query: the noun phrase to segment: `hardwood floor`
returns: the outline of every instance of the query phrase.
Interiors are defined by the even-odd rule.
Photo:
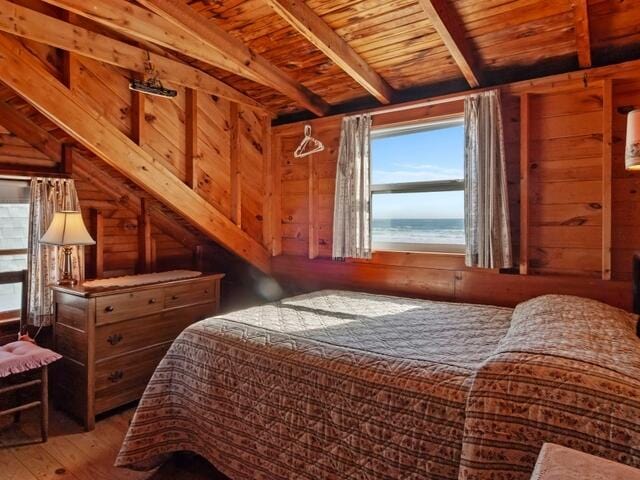
[[[39,436],[37,412],[27,412],[18,425],[7,422],[0,424],[0,477],[4,480],[177,480],[222,480],[226,479],[204,460],[196,457],[188,456],[177,456],[152,472],[137,472],[113,467],[113,463],[134,411],[134,407],[117,412],[97,421],[95,430],[86,433],[80,425],[59,411],[51,410],[50,435],[47,443],[36,443],[24,444]],[[8,446],[22,444],[24,446]]]

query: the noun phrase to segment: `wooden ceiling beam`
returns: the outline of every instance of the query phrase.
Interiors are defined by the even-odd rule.
[[[480,86],[480,77],[477,63],[463,29],[461,20],[454,10],[454,6],[450,0],[419,0],[419,3],[429,18],[432,25],[440,37],[470,86],[475,88]]]
[[[330,107],[326,102],[263,57],[255,53],[239,40],[186,5],[172,0],[139,1],[151,11],[123,0],[43,0],[46,2],[90,19],[133,38],[145,40],[175,51],[267,86],[283,94],[318,116],[326,115]]]
[[[588,0],[572,0],[572,6],[575,25],[576,45],[579,67],[582,68],[592,68],[591,46],[588,7]]]
[[[319,16],[301,0],[266,0],[272,9],[351,77],[382,103],[387,104],[392,102],[394,94],[392,87],[343,39]]]
[[[235,225],[222,213],[191,189],[146,151],[137,145],[76,94],[67,88],[45,69],[38,58],[30,52],[16,39],[6,34],[0,34],[0,80],[30,103],[75,140],[82,144],[106,163],[121,173],[161,202],[186,219],[202,232],[212,238],[220,244],[264,272],[270,272],[270,255],[263,246]]]
[[[91,31],[4,0],[0,0],[0,30],[55,47],[132,71],[144,74],[147,70],[145,65],[148,60],[158,72],[161,79],[192,88],[242,104],[257,110],[263,114],[270,114],[265,106],[217,79],[195,68],[185,64]]]
[[[279,91],[319,116],[325,115],[329,111],[329,106],[326,102],[260,55],[253,51],[237,38],[231,35],[187,5],[173,0],[139,0],[139,2],[157,15],[205,44],[211,51],[215,51],[219,55],[224,55],[244,70],[248,70],[255,80]]]

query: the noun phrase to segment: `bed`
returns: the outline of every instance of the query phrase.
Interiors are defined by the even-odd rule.
[[[425,479],[512,480],[528,479],[543,441],[557,443],[634,466],[640,466],[640,341],[635,335],[635,316],[592,300],[556,295],[540,296],[513,309],[490,306],[448,303],[332,290],[307,294],[195,323],[180,335],[158,367],[141,400],[115,464],[134,469],[151,469],[176,451],[188,451],[200,454],[231,479]]]

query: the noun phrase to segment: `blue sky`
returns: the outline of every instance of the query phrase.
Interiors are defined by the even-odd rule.
[[[463,179],[464,126],[460,125],[451,127],[372,140],[372,184],[454,179]],[[373,218],[462,218],[464,209],[464,196],[462,191],[452,192],[419,193],[407,194],[379,194],[373,196]]]

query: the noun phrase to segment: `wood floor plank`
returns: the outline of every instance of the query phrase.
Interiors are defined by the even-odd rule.
[[[0,471],[4,480],[40,480],[35,476],[33,475],[15,455],[11,449],[0,449]]]
[[[37,444],[37,445],[21,447],[13,449],[14,454],[33,475],[39,480],[81,480],[66,468],[52,455],[48,452],[44,445]]]
[[[110,437],[111,431],[107,427],[106,422],[96,423],[96,430],[79,435],[72,435],[68,437],[69,442],[79,451],[82,453],[84,466],[90,473],[92,480],[111,480],[115,478],[126,480],[135,480],[144,478],[143,474],[125,469],[119,469],[113,466],[113,462],[118,452],[117,448],[114,448],[114,442]]]
[[[5,480],[228,480],[204,460],[194,456],[174,458],[155,470],[148,472],[139,472],[113,467],[115,459],[134,413],[134,407],[114,412],[96,422],[96,429],[86,433],[79,424],[67,416],[55,410],[51,411],[50,435],[47,443],[32,443],[24,446],[3,448],[3,446],[21,444],[39,438],[39,426],[37,412],[29,412],[24,415],[19,425],[0,425],[0,479]]]

